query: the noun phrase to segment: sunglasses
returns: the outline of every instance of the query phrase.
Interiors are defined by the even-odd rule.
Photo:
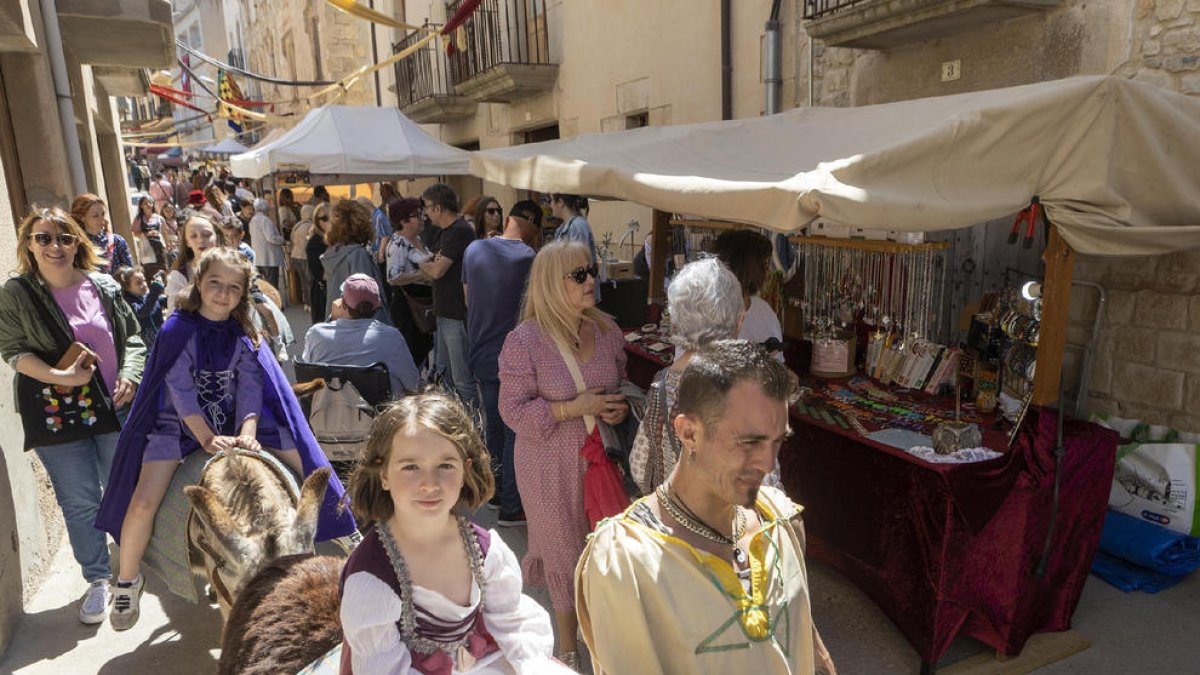
[[[577,284],[583,285],[589,275],[594,279],[598,272],[598,267],[594,264],[589,266],[582,266],[565,275],[564,278],[568,278],[572,280]]]
[[[55,235],[45,232],[36,232],[30,234],[30,238],[41,247],[48,247],[55,241],[60,247],[65,248],[73,246],[78,242],[78,238],[74,235],[69,233],[59,233]]]
[[[486,213],[492,215],[498,215],[502,213],[502,209],[497,207],[486,207]]]

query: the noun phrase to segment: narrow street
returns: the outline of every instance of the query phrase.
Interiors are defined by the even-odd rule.
[[[220,652],[221,619],[217,607],[193,604],[166,591],[157,578],[149,574],[140,622],[132,629],[118,634],[106,623],[87,627],[77,621],[78,601],[86,588],[64,539],[49,576],[29,607],[0,665],[0,675],[158,675],[208,675],[215,672]],[[1200,606],[1200,575],[1193,575],[1178,586],[1156,595],[1124,594],[1091,575],[1075,616],[1075,629],[1092,641],[1089,649],[1035,672],[1050,675],[1084,675],[1140,672],[1195,673],[1195,651],[1181,647],[1190,643],[1196,607]],[[810,560],[808,566],[813,616],[841,674],[917,673],[921,663],[901,633],[864,593],[826,565]],[[991,651],[975,640],[957,638],[941,663],[944,672],[956,672],[952,664]],[[299,356],[308,324],[306,314],[294,308],[287,311],[298,341],[289,351]],[[525,527],[497,530],[518,556],[523,556],[528,542]],[[474,516],[481,524],[494,528],[495,512],[483,507]],[[541,588],[526,588],[526,592],[550,610],[549,595]],[[337,548],[321,546],[321,552],[337,554]]]

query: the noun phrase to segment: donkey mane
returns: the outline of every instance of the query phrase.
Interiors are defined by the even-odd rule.
[[[216,465],[203,484],[214,492],[220,502],[225,505],[243,537],[266,533],[270,535],[263,541],[267,561],[277,556],[278,535],[287,532],[291,527],[297,505],[288,497],[288,488],[282,479],[264,462],[239,455],[234,455]]]

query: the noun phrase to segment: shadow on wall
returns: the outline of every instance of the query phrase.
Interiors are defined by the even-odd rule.
[[[13,489],[0,489],[0,653],[3,653],[22,614],[23,604],[23,588],[20,549],[20,538],[18,534],[15,504],[12,497]],[[0,485],[12,486],[6,454],[0,449]]]

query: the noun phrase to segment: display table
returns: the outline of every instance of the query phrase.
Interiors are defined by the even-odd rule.
[[[1067,420],[1057,523],[1043,577],[1034,576],[1049,527],[1055,471],[1055,410],[1032,407],[1013,449],[1001,458],[973,464],[929,464],[896,448],[876,443],[857,434],[792,411],[793,434],[780,453],[782,480],[790,496],[803,505],[810,554],[840,570],[879,605],[915,648],[928,671],[958,634],[973,637],[1008,655],[1017,655],[1033,633],[1068,630],[1098,544],[1114,468],[1117,434],[1087,422]]]
[[[1007,453],[1001,458],[973,464],[929,464],[901,450],[791,409],[792,435],[780,453],[782,479],[789,496],[803,505],[810,555],[836,568],[867,594],[900,629],[930,671],[957,635],[971,636],[1008,655],[1017,655],[1033,633],[1068,630],[1097,548],[1111,484],[1118,438],[1114,432],[1084,421],[1067,420],[1057,523],[1044,575],[1034,575],[1045,544],[1053,499],[1056,419],[1054,410],[1032,407],[1011,451],[984,417],[985,445]],[[637,341],[626,345],[630,380],[644,387],[666,361]]]

